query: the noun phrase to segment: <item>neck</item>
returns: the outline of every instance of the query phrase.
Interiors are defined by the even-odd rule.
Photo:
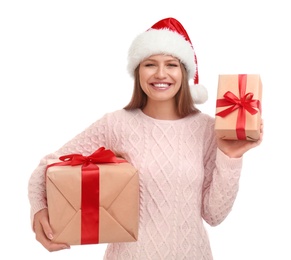
[[[160,102],[162,101],[156,102],[152,102],[148,100],[148,102],[143,110],[143,113],[153,118],[163,120],[175,120],[180,119],[179,114],[178,116],[176,105],[175,106],[174,102],[168,103],[170,102]]]

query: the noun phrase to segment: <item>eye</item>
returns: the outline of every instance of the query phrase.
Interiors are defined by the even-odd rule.
[[[144,66],[146,67],[150,67],[155,65],[152,63],[145,63]]]
[[[169,63],[168,66],[173,67],[178,67],[179,65],[175,63]]]
[[[172,62],[167,63],[167,67],[172,68],[176,68],[180,66],[180,63],[174,61],[170,61]]]

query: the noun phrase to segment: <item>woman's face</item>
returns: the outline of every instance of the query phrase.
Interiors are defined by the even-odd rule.
[[[172,56],[166,55],[152,55],[140,63],[139,70],[140,84],[142,89],[148,97],[148,101],[173,101],[174,103],[174,98],[181,86],[182,80],[182,73],[180,61],[176,58]]]

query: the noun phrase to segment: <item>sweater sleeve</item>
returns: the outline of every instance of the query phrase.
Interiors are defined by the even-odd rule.
[[[207,140],[212,140],[209,145],[205,156],[205,173],[202,194],[203,198],[202,205],[202,217],[209,225],[214,226],[219,224],[227,217],[231,210],[235,201],[239,187],[239,182],[242,166],[242,158],[231,158],[224,154],[216,145],[216,139],[214,135],[214,130],[209,136],[213,136]],[[213,129],[213,127],[207,129]]]
[[[46,194],[45,174],[49,159],[56,159],[63,155],[77,153],[85,155],[89,155],[102,146],[109,148],[110,146],[110,137],[109,139],[110,132],[108,127],[110,119],[109,115],[106,115],[91,125],[86,129],[64,145],[58,150],[53,153],[47,155],[41,159],[39,164],[32,173],[29,179],[28,184],[28,197],[31,209],[30,211],[31,223],[32,225],[33,223],[34,214],[42,209],[47,207]]]

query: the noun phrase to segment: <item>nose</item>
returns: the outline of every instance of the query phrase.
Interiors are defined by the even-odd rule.
[[[165,78],[166,77],[166,73],[165,66],[158,66],[156,70],[155,77],[161,79],[161,78]]]

